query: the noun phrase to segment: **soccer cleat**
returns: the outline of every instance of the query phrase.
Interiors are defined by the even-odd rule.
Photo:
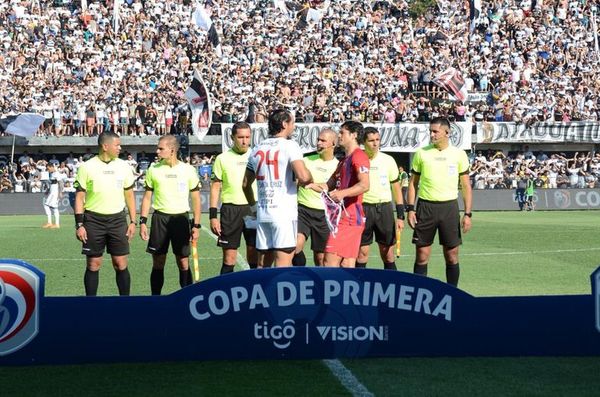
[[[42,228],[52,228],[53,224],[49,223],[47,223],[43,225]]]
[[[60,227],[60,225],[56,224],[52,224],[50,227],[50,228],[55,229],[59,229]]]

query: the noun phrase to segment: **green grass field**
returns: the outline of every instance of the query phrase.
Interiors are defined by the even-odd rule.
[[[344,385],[322,361],[217,362],[125,364],[19,368],[1,368],[0,375],[2,395],[76,396],[199,395],[203,394],[228,395],[368,395],[466,395],[597,395],[600,388],[600,358],[403,358],[384,359],[342,360],[342,364],[353,374],[360,387]],[[597,231],[598,212],[577,212],[497,212],[475,213],[472,231],[465,236],[461,254],[461,288],[474,296],[590,294],[590,274],[599,264],[600,243]],[[45,216],[0,216],[0,257],[23,259],[40,268],[46,275],[46,296],[83,295],[84,258],[80,254],[80,243],[75,239],[72,215],[63,217],[63,227],[58,230],[41,229]],[[130,266],[132,277],[132,294],[149,295],[150,257],[138,236],[132,243]],[[221,251],[204,228],[199,245],[202,278],[217,277],[221,262]],[[402,235],[402,255],[396,263],[400,270],[412,271],[414,249],[410,242],[411,233],[407,230]],[[116,288],[110,262],[106,260],[101,276],[99,295],[116,295]],[[444,267],[440,249],[436,244],[430,263],[430,276],[443,279]],[[172,259],[167,269],[164,294],[178,289],[177,269]],[[369,267],[381,268],[377,249],[373,246]],[[203,225],[209,224],[205,216]]]

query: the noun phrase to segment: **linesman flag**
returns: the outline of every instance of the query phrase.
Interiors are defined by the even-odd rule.
[[[203,80],[198,70],[195,70],[193,79],[191,85],[185,92],[185,96],[191,109],[192,115],[191,121],[193,133],[201,140],[205,137],[210,128],[212,119],[212,107],[210,101],[210,96]]]
[[[447,91],[459,100],[465,102],[468,94],[465,82],[462,76],[459,71],[452,67],[449,67],[444,71],[434,78],[433,82]]]
[[[23,137],[33,137],[46,118],[42,115],[31,113],[22,113],[17,115],[10,115],[0,119],[0,132],[4,132]]]

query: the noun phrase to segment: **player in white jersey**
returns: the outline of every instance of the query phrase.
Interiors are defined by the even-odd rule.
[[[285,266],[291,266],[296,245],[297,225],[297,188],[295,178],[300,186],[304,186],[312,181],[311,173],[305,166],[302,153],[297,143],[288,139],[293,133],[295,127],[293,114],[284,109],[277,109],[269,116],[269,137],[254,148],[250,155],[243,185],[244,193],[250,205],[256,209],[258,225],[257,230],[256,247],[259,252],[259,262],[258,267],[270,267],[273,261],[277,267]],[[251,185],[256,179],[258,196],[256,200]]]
[[[62,198],[64,179],[63,174],[57,171],[55,164],[48,162],[47,169],[49,176],[50,185],[43,202],[45,212],[47,216],[47,223],[42,226],[44,228],[60,228],[60,213],[58,208],[60,199]],[[54,215],[55,222],[52,224],[52,215]]]

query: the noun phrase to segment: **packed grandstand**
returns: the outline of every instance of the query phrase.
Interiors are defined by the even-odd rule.
[[[598,121],[599,102],[598,45],[596,21],[596,1],[482,1],[480,15],[473,16],[466,1],[440,0],[417,14],[415,1],[335,1],[209,0],[196,3],[188,0],[119,0],[115,1],[45,0],[26,1],[12,0],[0,3],[0,114],[32,111],[46,116],[39,136],[93,136],[111,128],[123,135],[167,134],[189,125],[189,111],[184,94],[196,69],[200,71],[210,91],[214,108],[213,122],[265,122],[268,111],[284,105],[295,112],[297,121],[334,123],[349,119],[380,123],[425,122],[436,116],[447,116],[454,121],[487,121],[516,123]],[[485,161],[473,154],[473,168],[486,177],[472,178],[476,188],[500,187],[509,183],[505,170],[519,174],[523,162],[535,175],[555,172],[546,160],[519,161],[523,154],[515,151],[498,163],[495,151],[484,155]],[[555,153],[556,173],[570,176],[569,167],[579,170],[568,186],[593,187],[598,176],[595,154]],[[437,75],[451,66],[461,73],[468,96],[464,101],[457,100],[433,82]],[[192,17],[201,8],[215,26],[211,31]],[[14,191],[16,170],[4,173],[3,185]],[[502,172],[496,165],[503,162]]]

